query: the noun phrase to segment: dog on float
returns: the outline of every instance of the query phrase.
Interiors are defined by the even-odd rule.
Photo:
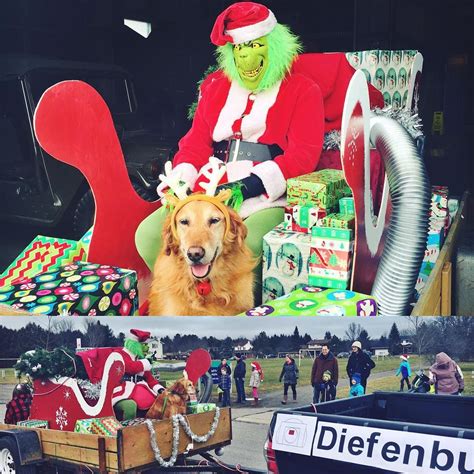
[[[256,262],[245,242],[247,229],[241,217],[232,209],[224,204],[230,197],[231,189],[224,189],[214,196],[217,184],[225,171],[219,170],[217,163],[210,173],[208,186],[202,185],[206,192],[189,195],[172,188],[176,195],[166,195],[166,201],[172,208],[164,223],[162,234],[163,246],[154,266],[153,279],[149,296],[149,315],[185,316],[190,315],[235,315],[254,307],[253,290],[254,277],[253,272]]]
[[[186,414],[187,406],[187,402],[196,397],[196,391],[193,382],[186,377],[183,377],[177,381],[172,385],[164,390],[158,395],[153,404],[146,413],[146,418],[157,419],[168,419],[177,414]]]

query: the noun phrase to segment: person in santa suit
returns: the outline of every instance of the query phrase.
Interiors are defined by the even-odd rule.
[[[191,129],[179,142],[179,150],[173,160],[173,174],[180,176],[192,191],[199,191],[200,175],[212,154],[227,164],[225,179],[241,191],[243,202],[238,213],[245,219],[249,233],[246,242],[256,256],[261,256],[263,235],[283,221],[283,207],[285,203],[286,179],[315,171],[321,152],[324,134],[324,117],[322,96],[318,84],[301,74],[289,74],[291,66],[301,48],[298,38],[285,26],[278,23],[272,11],[263,5],[251,2],[239,2],[230,6],[219,15],[211,32],[211,41],[216,45],[220,69],[206,77],[200,88],[200,97]],[[144,220],[137,232],[137,249],[151,269],[161,246],[160,232],[167,210],[160,209]],[[167,186],[161,183],[157,192],[163,196]]]
[[[124,348],[113,349],[122,355],[125,365],[124,372],[124,376],[120,385],[113,390],[112,403],[118,419],[126,420],[136,418],[138,411],[146,411],[151,407],[157,396],[164,388],[154,376],[151,371],[151,363],[147,356],[149,349],[148,342],[150,338],[150,332],[136,329],[131,329],[129,338],[125,339]]]
[[[177,178],[187,184],[189,191],[203,191],[199,184],[206,180],[204,171],[210,168],[209,159],[213,155],[226,164],[226,172],[217,191],[230,185],[237,196],[234,202],[239,202],[238,212],[245,220],[248,231],[246,243],[257,258],[261,256],[263,236],[283,220],[287,179],[306,174],[316,170],[321,154],[325,131],[339,127],[347,84],[354,72],[343,55],[317,55],[317,64],[313,56],[309,61],[300,59],[301,43],[288,27],[278,23],[274,13],[264,5],[251,2],[239,2],[231,5],[217,17],[210,36],[212,43],[217,46],[218,70],[207,76],[200,87],[199,99],[191,128],[179,143],[179,149],[174,158],[172,174],[166,178]],[[151,270],[161,247],[161,230],[167,210],[161,208],[142,222],[136,234],[137,249]],[[167,190],[167,179],[158,186],[158,194],[163,197]]]

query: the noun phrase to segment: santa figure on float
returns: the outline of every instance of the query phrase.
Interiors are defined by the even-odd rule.
[[[119,418],[128,419],[135,418],[138,410],[145,411],[149,409],[155,400],[156,397],[164,388],[154,376],[151,370],[151,363],[147,356],[149,352],[150,332],[137,329],[131,329],[129,337],[125,339],[124,348],[113,349],[122,355],[125,366],[125,371],[120,385],[113,390],[112,401],[115,410]]]

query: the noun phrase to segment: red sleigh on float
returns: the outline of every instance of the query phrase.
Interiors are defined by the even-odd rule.
[[[376,147],[381,155],[371,153],[369,139],[372,128],[371,106],[380,104],[370,100],[387,84],[389,89],[403,78],[404,94],[383,92],[383,99],[395,108],[405,107],[416,111],[423,56],[415,51],[403,52],[403,57],[408,59],[403,68],[401,51],[383,51],[379,62],[389,69],[385,72],[372,57],[379,58],[379,51],[350,53],[348,59],[342,54],[303,54],[294,66],[296,72],[305,72],[318,83],[323,91],[327,122],[337,122],[341,129],[341,151],[323,153],[321,164],[327,167],[342,168],[354,195],[356,223],[353,268],[350,289],[377,296],[380,314],[405,314],[415,284],[422,258],[426,238],[429,189],[422,161],[413,146],[404,162],[395,143],[387,153],[384,141],[394,135],[383,122],[378,126],[383,129]],[[50,88],[42,96],[35,114],[35,132],[40,145],[52,156],[81,170],[92,188],[97,209],[88,260],[135,269],[143,281],[151,273],[135,247],[135,232],[142,220],[160,206],[160,202],[149,203],[141,199],[134,191],[128,178],[121,149],[107,105],[93,88],[81,81],[66,81]],[[413,181],[422,183],[417,204],[417,214],[421,223],[418,234],[408,239],[414,251],[407,259],[397,252],[407,235],[398,235],[396,217],[402,214],[406,204],[414,204],[410,196],[400,196],[398,181],[411,173],[414,167],[421,170],[418,176],[412,176]],[[375,70],[353,71],[361,66],[361,58],[364,53]],[[333,110],[332,101],[340,104],[339,96],[344,97],[344,110]],[[383,170],[382,160],[396,162],[394,166],[387,167],[388,179]],[[314,67],[320,62],[331,63],[331,67],[320,68]],[[377,217],[371,208],[375,199],[378,210]],[[402,135],[403,144],[409,144],[410,139]],[[391,67],[390,56],[400,70]],[[306,70],[319,71],[314,77]],[[403,224],[411,220],[405,214]],[[397,295],[392,294],[395,287]]]
[[[65,431],[74,431],[76,421],[80,419],[114,416],[114,412],[112,404],[112,393],[114,388],[120,385],[125,366],[122,356],[116,352],[111,352],[111,348],[95,349],[109,352],[104,365],[99,398],[95,400],[87,399],[75,378],[65,377],[56,380],[48,379],[35,379],[34,384],[34,392],[30,415],[30,419],[48,420],[50,428]]]

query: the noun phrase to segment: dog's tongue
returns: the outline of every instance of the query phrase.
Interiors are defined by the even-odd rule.
[[[191,269],[194,276],[200,278],[206,276],[209,269],[210,264],[198,264],[192,266]]]

